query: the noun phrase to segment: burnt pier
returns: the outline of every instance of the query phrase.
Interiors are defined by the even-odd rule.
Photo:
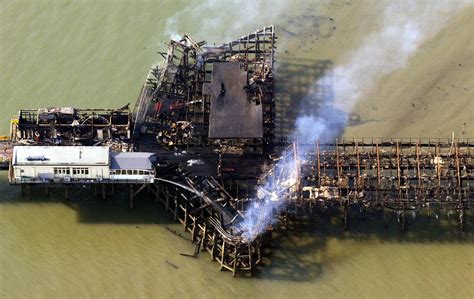
[[[295,218],[312,216],[314,210],[332,208],[341,210],[344,230],[350,227],[349,209],[354,206],[367,210],[394,211],[400,216],[401,230],[405,230],[405,213],[434,207],[457,211],[461,230],[467,228],[467,211],[472,208],[474,198],[471,191],[474,178],[474,139],[461,138],[438,139],[418,138],[342,138],[334,140],[288,140],[275,137],[276,109],[274,66],[277,37],[274,26],[267,26],[221,45],[207,45],[205,41],[196,42],[186,34],[179,40],[170,41],[166,52],[160,52],[164,62],[151,68],[132,110],[128,105],[115,109],[84,109],[69,107],[52,107],[22,110],[11,120],[11,135],[0,141],[1,162],[9,166],[9,182],[29,194],[32,187],[63,187],[66,198],[73,187],[90,186],[104,198],[113,194],[116,187],[128,188],[130,209],[134,207],[137,194],[148,190],[149,197],[159,203],[181,223],[195,245],[194,257],[201,252],[208,252],[212,261],[217,261],[220,269],[238,273],[251,273],[262,261],[262,253],[274,226],[285,226],[290,216]]]

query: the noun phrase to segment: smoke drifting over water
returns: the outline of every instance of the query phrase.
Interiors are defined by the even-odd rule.
[[[302,101],[303,108],[296,122],[293,137],[310,142],[319,139],[332,139],[342,134],[347,123],[351,112],[358,100],[375,87],[379,79],[393,72],[406,66],[410,59],[416,52],[422,43],[442,29],[453,15],[462,8],[474,2],[465,1],[395,1],[389,3],[381,15],[382,21],[382,29],[368,36],[359,48],[349,51],[345,63],[335,67],[332,72],[316,82],[310,91]],[[332,90],[332,93],[324,95],[321,99],[316,91],[321,89]],[[317,108],[308,110],[308,103],[320,102]]]
[[[380,78],[406,66],[410,59],[416,52],[422,43],[442,29],[453,14],[469,2],[435,1],[399,1],[388,4],[382,15],[383,23],[381,30],[368,36],[359,48],[349,52],[346,62],[335,67],[331,73],[318,80],[302,101],[300,114],[295,123],[295,130],[293,134],[293,139],[312,144],[315,140],[330,140],[341,135],[348,121],[351,112],[358,100],[376,86],[377,82]],[[286,201],[283,197],[290,186],[296,182],[296,171],[299,161],[291,159],[281,160],[275,165],[274,175],[267,177],[265,184],[259,190],[258,200],[255,200],[246,212],[245,220],[241,227],[244,231],[243,236],[247,239],[251,240],[268,227],[276,217],[286,206]],[[285,169],[280,177],[275,181],[275,174]],[[332,90],[332,93],[324,93],[321,99],[321,89],[326,90]],[[304,159],[305,152],[299,152],[299,159]],[[292,157],[291,153],[283,153],[283,156]],[[318,101],[316,108],[310,106]]]
[[[278,17],[291,3],[285,0],[265,1],[239,0],[224,1],[218,0],[206,0],[204,1],[191,1],[189,5],[173,16],[167,19],[166,26],[166,32],[169,37],[173,39],[178,39],[186,32],[196,39],[200,40],[212,38],[219,43],[229,41],[245,33],[250,32],[265,25],[273,24]]]

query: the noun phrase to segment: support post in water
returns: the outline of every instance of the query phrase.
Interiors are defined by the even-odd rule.
[[[134,208],[134,199],[135,195],[134,190],[134,186],[135,185],[131,184],[129,186],[129,208],[132,209]]]

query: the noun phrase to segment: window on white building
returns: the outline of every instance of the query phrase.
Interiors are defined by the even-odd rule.
[[[88,175],[89,173],[89,168],[79,167],[76,167],[72,168],[72,174],[75,175]]]
[[[59,175],[70,175],[70,168],[62,167],[54,167],[53,172],[54,170],[54,174]]]

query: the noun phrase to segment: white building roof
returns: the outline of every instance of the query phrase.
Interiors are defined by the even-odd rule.
[[[41,114],[62,113],[60,114],[75,114],[75,108],[71,107],[44,107],[46,108],[42,108],[38,109],[38,113]]]
[[[155,160],[155,153],[143,152],[117,152],[115,153],[111,153],[111,169],[126,169],[149,170],[153,170],[153,164]]]
[[[109,165],[109,147],[105,146],[15,146],[13,154],[13,165],[65,165],[63,166],[72,165],[82,166],[101,165]]]

